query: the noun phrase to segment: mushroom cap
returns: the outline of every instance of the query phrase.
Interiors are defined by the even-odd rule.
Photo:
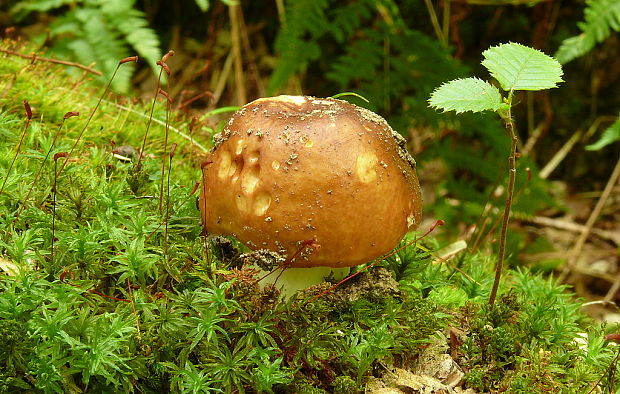
[[[200,202],[203,223],[209,233],[234,236],[252,249],[267,249],[292,256],[291,267],[329,266],[334,267],[348,267],[371,261],[393,249],[409,229],[415,229],[421,218],[421,194],[413,158],[406,152],[404,139],[392,130],[385,120],[373,112],[341,100],[316,98],[304,96],[279,96],[259,99],[244,106],[233,115],[223,132],[214,138],[215,146],[209,158],[210,164],[203,167],[203,184]],[[305,241],[313,239],[321,248],[304,248]]]

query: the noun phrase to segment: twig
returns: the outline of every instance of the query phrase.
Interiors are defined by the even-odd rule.
[[[608,116],[600,116],[594,120],[586,132],[584,133],[580,130],[576,131],[571,137],[552,158],[539,173],[540,179],[546,179],[555,169],[580,139],[587,141],[597,130],[601,123],[609,121],[613,121],[617,119],[616,117]]]
[[[579,224],[568,220],[551,218],[539,216],[529,218],[521,219],[521,222],[536,224],[538,225],[556,228],[562,230],[579,233],[585,230],[585,225]],[[591,232],[599,237],[613,242],[620,246],[620,234],[615,233],[597,228],[592,228]]]
[[[561,162],[568,154],[574,146],[580,139],[583,133],[581,130],[577,130],[569,139],[544,167],[539,174],[540,179],[546,179],[557,167]]]
[[[63,65],[67,66],[76,67],[88,72],[96,75],[101,77],[102,73],[101,72],[87,66],[78,63],[49,58],[44,57],[40,57],[35,54],[29,55],[25,55],[18,52],[2,48],[0,48],[0,52],[11,55],[31,60],[33,62],[38,60],[51,63]]]
[[[239,25],[239,15],[241,11],[240,6],[237,4],[228,7],[232,33],[232,47],[231,49],[234,57],[234,61],[235,83],[237,104],[241,105],[245,104],[247,100],[246,97],[245,84],[243,70],[243,66],[241,54],[240,32]]]
[[[617,183],[620,176],[620,157],[599,199],[578,238],[569,254],[568,260],[562,272],[559,277],[559,281],[561,282],[565,281],[571,270],[577,261],[577,257],[581,252],[594,224],[601,212],[615,184]]]
[[[447,45],[447,40],[443,33],[442,29],[439,23],[437,15],[433,6],[430,0],[425,0],[425,4],[429,14],[432,25],[438,40],[444,45]]]
[[[283,26],[286,22],[286,15],[284,3],[284,0],[275,0],[278,14],[279,21]]]
[[[222,95],[224,90],[226,87],[226,83],[232,68],[234,56],[232,50],[227,56],[223,66],[219,74],[219,77],[213,91],[213,96],[212,105],[216,107]]]
[[[450,37],[450,27],[451,5],[451,0],[444,0],[443,3],[444,8],[443,13],[443,24],[442,31],[446,41],[446,45],[448,42],[448,37]]]
[[[529,133],[529,137],[525,143],[520,153],[524,156],[529,156],[529,154],[533,149],[534,146],[538,141],[542,135],[545,128],[545,122],[541,121],[537,126],[533,127]],[[529,117],[530,116],[528,113],[528,122],[530,122]]]

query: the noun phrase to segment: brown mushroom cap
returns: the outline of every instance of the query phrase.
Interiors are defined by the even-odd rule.
[[[392,130],[385,120],[372,112],[344,101],[300,96],[279,96],[256,100],[244,106],[233,115],[224,131],[215,138],[215,146],[209,160],[213,162],[203,168],[203,185],[200,204],[203,222],[208,232],[215,234],[232,235],[253,249],[267,249],[292,256],[306,240],[314,239],[320,246],[319,250],[307,248],[293,259],[291,267],[327,266],[346,267],[371,261],[393,249],[408,230],[416,227],[421,217],[421,195],[414,161],[405,149],[403,138]]]

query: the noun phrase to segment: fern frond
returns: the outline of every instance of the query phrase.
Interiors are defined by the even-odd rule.
[[[102,12],[106,15],[109,22],[121,35],[125,40],[142,58],[146,59],[150,66],[156,71],[156,62],[161,58],[160,44],[159,40],[154,30],[148,27],[148,22],[145,18],[144,13],[134,8],[135,1],[117,0],[107,0],[101,7]]]
[[[376,75],[377,70],[380,70],[384,61],[383,38],[382,34],[372,29],[363,29],[360,35],[360,39],[353,42],[348,46],[346,54],[340,57],[332,63],[331,69],[327,74],[327,78],[337,82],[342,86],[348,86],[353,80],[364,79],[371,76]]]
[[[565,39],[556,53],[555,56],[558,61],[563,64],[584,55],[592,49],[597,44],[593,36],[582,33],[582,34]]]
[[[60,7],[66,5],[73,4],[76,2],[73,0],[30,0],[28,1],[20,1],[12,8],[10,12],[17,17],[18,20],[32,12],[46,12]]]
[[[371,18],[376,7],[376,0],[360,0],[334,10],[330,15],[331,22],[330,25],[330,31],[338,43],[342,43],[356,31],[360,28],[364,20],[367,20]]]
[[[50,27],[51,36],[57,40],[51,50],[62,57],[78,60],[80,63],[89,64],[95,63],[97,68],[103,72],[105,80],[109,79],[116,68],[120,59],[129,55],[129,45],[141,57],[146,59],[154,70],[156,61],[161,57],[160,43],[155,31],[148,27],[148,22],[145,18],[144,13],[134,8],[136,0],[27,0],[19,2],[11,11],[21,15],[36,11],[44,12],[69,4],[75,5],[55,20]],[[113,88],[118,91],[125,91],[129,88],[133,65],[120,68],[113,82]]]
[[[109,79],[117,66],[119,60],[127,56],[127,50],[118,32],[110,25],[105,17],[98,8],[85,7],[76,9],[57,19],[52,26],[51,31],[53,36],[57,36],[59,40],[53,50],[66,57],[76,59],[80,62],[86,64],[95,63],[97,68],[103,72],[103,80]],[[113,86],[115,90],[124,91],[128,89],[132,71],[131,67],[120,69],[114,81]]]
[[[329,0],[289,0],[286,4],[286,21],[277,36],[275,42],[275,49],[279,54],[279,59],[269,82],[268,91],[272,94],[285,84],[292,76],[305,68],[310,61],[318,59],[321,53],[320,47],[316,41],[328,31],[329,27],[325,12],[329,4]]]
[[[555,55],[557,60],[564,64],[573,60],[578,57],[582,56],[594,48],[595,45],[605,40],[610,35],[612,30],[616,31],[620,31],[620,2],[616,0],[587,0],[587,6],[584,12],[584,21],[578,24],[581,34],[564,40]]]
[[[370,27],[359,30],[347,45],[346,52],[333,60],[326,75],[327,79],[336,82],[340,90],[353,90],[367,98],[372,104],[371,109],[378,111],[390,118],[392,126],[396,129],[405,130],[413,122],[437,124],[439,120],[437,112],[427,107],[426,100],[432,91],[447,78],[457,78],[466,74],[465,67],[450,58],[448,50],[440,46],[430,37],[413,30],[394,31],[389,24],[381,21]],[[389,48],[384,44],[389,40]]]
[[[620,118],[619,118],[603,132],[599,140],[592,144],[586,146],[586,150],[594,151],[599,150],[608,145],[617,141],[620,141]]]

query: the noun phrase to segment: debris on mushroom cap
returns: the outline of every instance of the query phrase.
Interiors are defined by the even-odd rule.
[[[258,99],[244,106],[234,114],[221,134],[214,138],[215,146],[209,158],[212,163],[203,168],[203,184],[200,205],[204,225],[209,233],[234,236],[253,249],[266,249],[292,256],[305,241],[313,239],[321,248],[304,248],[293,260],[291,266],[298,267],[322,266],[347,267],[370,261],[392,250],[407,231],[416,227],[421,217],[421,195],[413,158],[406,152],[404,139],[390,128],[384,119],[370,111],[341,100],[296,96],[280,96]]]

